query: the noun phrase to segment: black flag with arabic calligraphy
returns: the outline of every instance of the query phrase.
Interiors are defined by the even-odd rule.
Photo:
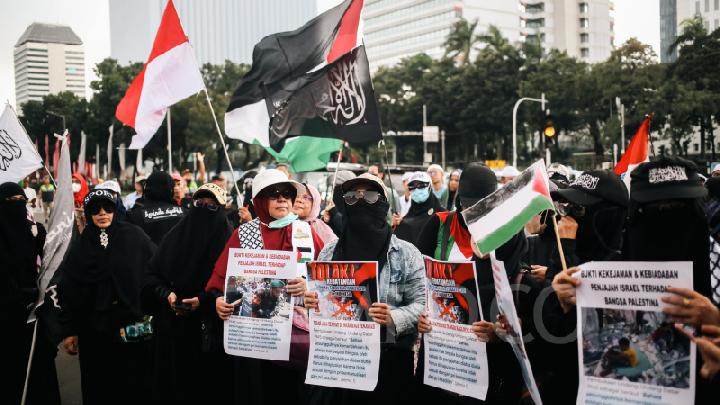
[[[305,136],[338,138],[353,143],[370,143],[381,139],[380,121],[361,33],[362,0],[348,0],[318,16],[296,31],[276,34],[263,38],[254,48],[252,69],[241,81],[232,98],[225,117],[225,130],[229,137],[280,149],[288,137]]]

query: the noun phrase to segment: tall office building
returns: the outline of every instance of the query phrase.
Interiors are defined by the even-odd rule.
[[[437,59],[444,54],[445,50],[443,45],[455,22],[463,17],[471,22],[477,19],[478,23],[476,33],[485,33],[490,25],[495,25],[512,42],[520,41],[520,3],[516,0],[366,0],[364,10],[364,37],[371,70],[376,70],[379,66],[396,64],[406,57],[423,52]]]
[[[675,41],[679,24],[677,20],[677,0],[660,0],[660,59],[662,63],[667,63],[674,62],[677,58],[677,49],[670,49],[672,43]]]
[[[30,100],[42,100],[43,96],[69,90],[79,97],[85,98],[84,53],[81,40],[68,26],[34,23],[29,26],[16,43],[14,49],[14,57],[16,100],[18,106]]]
[[[720,0],[660,0],[660,25],[661,47],[661,62],[667,63],[674,62],[677,58],[677,48],[670,52],[670,46],[683,31],[683,24],[686,20],[696,18],[702,19],[704,27],[709,33],[720,28]]]
[[[527,41],[535,41],[540,44],[544,52],[554,49],[565,51],[571,56],[593,63],[605,61],[610,55],[614,47],[614,21],[611,15],[614,6],[610,0],[528,0],[523,4],[522,33]]]
[[[317,15],[316,0],[173,0],[184,29],[195,51],[199,63],[208,63],[221,64],[227,59],[237,63],[250,63],[252,59],[252,49],[261,38],[269,34],[296,29]],[[111,56],[123,64],[130,62],[145,62],[150,52],[153,40],[166,4],[168,0],[109,0]]]

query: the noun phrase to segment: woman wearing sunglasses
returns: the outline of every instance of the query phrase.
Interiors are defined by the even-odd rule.
[[[322,241],[306,222],[297,220],[297,215],[292,212],[293,204],[298,194],[305,192],[305,188],[299,183],[288,179],[284,173],[276,169],[268,169],[258,174],[254,179],[252,185],[252,203],[258,217],[238,227],[237,231],[232,234],[216,263],[211,277],[206,287],[206,291],[215,297],[215,309],[220,319],[228,320],[235,310],[233,303],[225,302],[224,293],[229,252],[231,248],[295,251],[301,259],[314,260],[323,246]],[[290,362],[275,362],[239,357],[235,357],[234,390],[235,401],[256,404],[283,403],[305,398],[304,385],[308,346],[306,340],[304,345],[299,345],[296,336],[307,339],[307,320],[305,312],[297,308],[293,318],[293,338],[290,351]],[[288,280],[287,293],[294,297],[302,297],[306,288],[305,280],[300,277]],[[298,266],[298,274],[305,274],[304,260]],[[278,382],[282,382],[283,388],[278,389]]]
[[[82,398],[84,404],[123,403],[128,393],[139,398],[147,398],[149,394],[149,333],[138,333],[138,325],[145,321],[140,302],[141,289],[146,267],[156,247],[140,227],[116,219],[117,196],[107,190],[94,190],[87,195],[84,201],[85,216],[88,220],[86,228],[79,238],[73,242],[60,268],[62,276],[58,289],[62,305],[61,322],[64,339],[63,345],[68,354],[80,354]],[[129,330],[138,341],[127,341]]]
[[[416,331],[417,320],[425,305],[424,263],[420,252],[410,243],[400,240],[393,234],[387,219],[389,205],[382,182],[375,176],[365,173],[342,184],[340,193],[334,193],[335,205],[345,218],[343,231],[338,241],[326,245],[317,260],[350,261],[377,261],[379,270],[378,283],[380,302],[372,305],[369,310],[370,317],[384,328],[380,359],[378,383],[374,391],[370,392],[312,386],[308,403],[319,404],[376,403],[404,403],[413,388],[413,345],[417,336]],[[308,292],[305,296],[305,306],[311,310],[317,307],[317,292]]]
[[[154,315],[153,372],[152,388],[154,397],[158,402],[202,402],[223,399],[212,395],[225,393],[221,390],[209,393],[203,388],[218,380],[214,374],[190,372],[192,370],[225,369],[230,370],[228,358],[217,345],[215,350],[203,346],[203,328],[218,326],[209,322],[215,322],[213,298],[203,291],[215,264],[233,230],[224,208],[226,201],[226,191],[213,183],[206,183],[193,194],[190,210],[163,239],[150,263],[147,280],[143,292],[145,307]]]
[[[313,185],[305,184],[306,191],[296,199],[292,210],[298,215],[299,219],[308,223],[318,235],[325,244],[335,241],[337,237],[331,228],[319,217],[322,199],[319,191]]]

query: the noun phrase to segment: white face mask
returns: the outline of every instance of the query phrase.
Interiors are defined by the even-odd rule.
[[[78,183],[72,183],[72,189],[73,193],[75,193],[80,192],[81,188],[81,185]]]

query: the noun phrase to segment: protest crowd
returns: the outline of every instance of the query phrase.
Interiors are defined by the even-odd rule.
[[[236,167],[242,177],[207,171],[198,153],[199,170],[134,170],[132,177],[103,179],[73,171],[64,137],[56,174],[40,163],[5,170],[21,175],[0,183],[0,261],[4,358],[0,391],[2,404],[60,404],[61,399],[55,360],[60,350],[79,358],[82,404],[158,403],[292,404],[385,404],[408,403],[476,404],[669,403],[717,404],[720,391],[720,163],[709,171],[682,157],[667,156],[630,157],[632,148],[614,170],[577,171],[564,164],[539,161],[520,171],[511,165],[495,171],[484,163],[470,161],[450,167],[430,163],[419,170],[393,172],[382,161],[356,172],[335,168],[326,172],[327,190],[305,181],[287,162],[272,162],[259,168]],[[276,58],[301,58],[271,36],[256,45],[253,66],[229,104],[225,125],[228,137],[258,130],[254,121],[231,122],[265,106],[269,92],[289,92],[287,82],[267,83],[289,73]],[[300,109],[325,88],[313,81],[284,103],[267,103],[270,117],[287,113],[290,124],[271,121],[266,143],[272,144],[314,124]],[[352,142],[375,142],[381,137],[377,112],[368,106],[361,130],[349,134],[350,122],[324,122],[335,137]],[[350,21],[358,2],[348,0],[308,23],[314,40]],[[324,59],[328,49],[299,65],[311,74],[352,54],[354,70],[367,66],[362,46],[341,49],[332,45],[338,60]],[[160,119],[149,133],[136,126],[138,142],[147,142],[162,123]],[[118,120],[127,113],[126,97],[118,108]],[[305,31],[283,34],[297,41]],[[393,185],[392,178],[402,178],[402,189]]]

